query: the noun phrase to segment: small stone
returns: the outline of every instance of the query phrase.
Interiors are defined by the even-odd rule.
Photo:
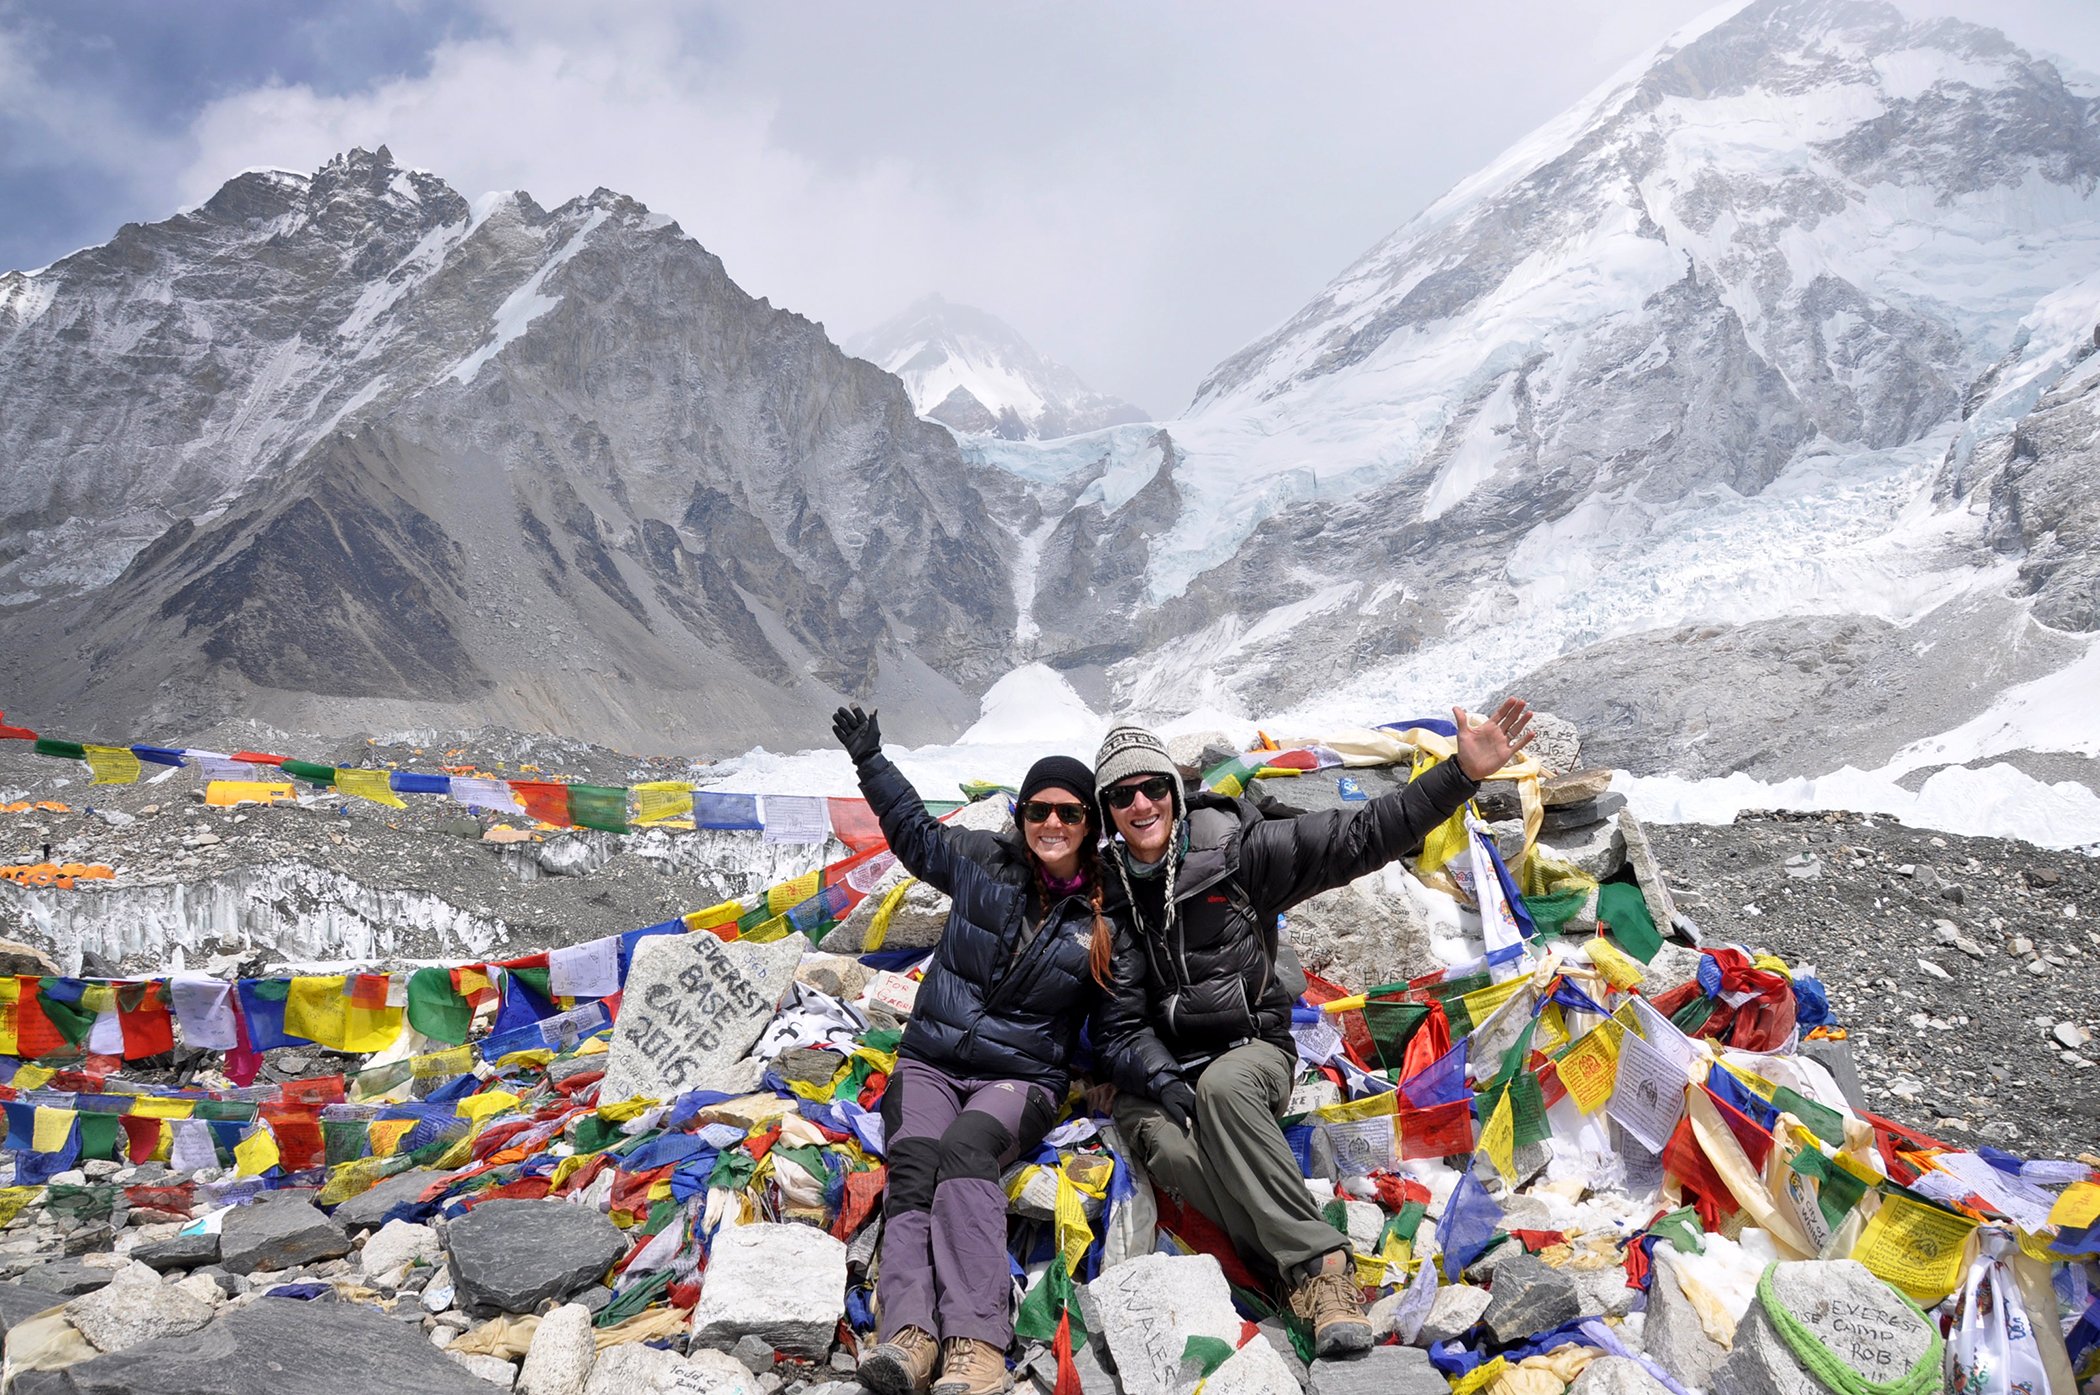
[[[1604,1356],[1592,1362],[1568,1389],[1567,1395],[1668,1395],[1668,1389],[1637,1361],[1624,1357]]]
[[[590,1375],[596,1354],[591,1311],[580,1304],[572,1303],[562,1305],[542,1318],[534,1333],[516,1383],[520,1395],[581,1395]]]
[[[768,1395],[784,1386],[786,1381],[777,1370],[761,1376],[755,1375],[732,1355],[703,1347],[690,1353],[677,1375],[672,1389],[678,1392],[702,1392],[706,1395]]]
[[[1529,1254],[1513,1255],[1497,1267],[1493,1278],[1492,1301],[1481,1319],[1499,1344],[1509,1344],[1582,1316],[1580,1297],[1570,1276]]]
[[[1439,1342],[1455,1339],[1477,1324],[1494,1299],[1486,1288],[1468,1284],[1453,1284],[1440,1287],[1437,1291],[1435,1301],[1417,1336],[1417,1345],[1426,1348]]]
[[[2090,1033],[2072,1023],[2063,1022],[2055,1025],[2052,1032],[2053,1038],[2068,1050],[2077,1050],[2083,1047],[2092,1039]]]
[[[86,1265],[76,1258],[38,1264],[24,1273],[20,1281],[24,1287],[41,1290],[64,1297],[72,1297],[92,1292],[108,1284],[114,1276],[114,1271],[108,1267]]]
[[[1915,961],[1919,968],[1932,977],[1942,980],[1950,980],[1952,976],[1948,971],[1935,962],[1924,958],[1920,958]]]
[[[333,1212],[333,1219],[341,1226],[350,1231],[379,1227],[387,1218],[387,1213],[398,1207],[413,1207],[424,1190],[443,1179],[443,1174],[428,1169],[416,1168],[386,1179],[370,1189],[339,1204]]]
[[[771,1345],[755,1335],[747,1334],[736,1341],[729,1354],[741,1363],[745,1369],[754,1374],[763,1374],[771,1371],[777,1363],[777,1356]]]
[[[1307,1395],[1448,1395],[1449,1384],[1430,1362],[1426,1352],[1415,1347],[1385,1345],[1348,1359],[1313,1361]]]
[[[72,1300],[66,1307],[67,1318],[93,1346],[104,1352],[121,1351],[159,1337],[193,1332],[211,1322],[213,1305],[174,1285],[163,1284],[158,1273],[144,1265],[133,1263],[118,1271],[110,1283],[95,1292]]]
[[[797,1224],[758,1223],[724,1228],[715,1235],[699,1300],[692,1312],[691,1327],[695,1343],[720,1350],[732,1348],[740,1337],[754,1334],[779,1352],[812,1360],[822,1359],[830,1350],[838,1322],[844,1314],[846,1245],[822,1231]]]
[[[507,1360],[492,1354],[480,1353],[461,1353],[448,1350],[444,1353],[448,1359],[458,1364],[479,1379],[500,1385],[503,1389],[511,1389],[517,1375],[517,1367]]]
[[[368,1279],[400,1269],[420,1261],[435,1263],[444,1256],[436,1231],[431,1226],[396,1220],[388,1222],[370,1237],[360,1254],[360,1272]]]

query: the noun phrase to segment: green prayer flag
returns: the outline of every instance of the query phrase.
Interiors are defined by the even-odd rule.
[[[1612,929],[1612,940],[1622,949],[1644,964],[1652,961],[1663,943],[1663,937],[1654,923],[1639,887],[1631,882],[1609,882],[1598,886],[1597,917]]]
[[[1788,1087],[1780,1086],[1773,1094],[1771,1103],[1782,1112],[1791,1114],[1820,1138],[1834,1146],[1842,1147],[1844,1140],[1843,1119],[1839,1111],[1802,1096]]]
[[[119,1115],[82,1111],[77,1116],[80,1158],[119,1161],[128,1161],[128,1151],[119,1153],[124,1142]]]
[[[1234,1349],[1231,1343],[1216,1337],[1196,1335],[1187,1338],[1180,1362],[1185,1371],[1192,1362],[1200,1372],[1200,1377],[1206,1379],[1232,1356]]]
[[[39,992],[37,1004],[49,1022],[65,1039],[69,1045],[78,1046],[87,1039],[97,1014],[76,1003],[70,1004],[58,1000],[46,992]]]
[[[1580,913],[1595,893],[1591,888],[1582,887],[1558,892],[1524,895],[1524,903],[1540,935],[1563,933],[1565,925]]]
[[[319,786],[334,786],[337,769],[331,765],[322,765],[287,758],[280,766],[284,773]]]
[[[667,1293],[674,1277],[674,1271],[667,1268],[658,1271],[620,1291],[607,1306],[593,1318],[594,1329],[610,1327],[643,1311]]]
[[[1658,1219],[1648,1227],[1649,1233],[1667,1240],[1682,1254],[1691,1255],[1703,1253],[1703,1240],[1704,1230],[1695,1207],[1686,1207],[1670,1213]]]
[[[608,787],[573,783],[568,788],[570,819],[574,825],[623,834],[628,832],[627,812],[628,790],[624,787]]]
[[[1063,1263],[1053,1260],[1046,1269],[1044,1278],[1027,1292],[1017,1310],[1014,1331],[1025,1339],[1045,1343],[1054,1343],[1060,1315],[1069,1313],[1071,1343],[1075,1351],[1086,1343],[1087,1333],[1070,1275]]]
[[[198,1099],[192,1107],[192,1117],[207,1120],[249,1122],[257,1117],[257,1106],[251,1101]]]
[[[322,1120],[325,1164],[331,1167],[365,1157],[369,1150],[368,1126],[363,1120]]]
[[[584,1116],[575,1123],[572,1130],[572,1143],[577,1153],[583,1155],[595,1154],[602,1151],[621,1137],[619,1123],[607,1120],[593,1114]]]
[[[1542,1142],[1551,1136],[1552,1131],[1546,1115],[1542,1090],[1536,1076],[1527,1070],[1519,1072],[1510,1083],[1514,1147],[1521,1148]]]
[[[67,759],[86,760],[85,747],[79,743],[38,736],[34,744],[35,753],[42,756]]]
[[[757,1167],[757,1161],[741,1150],[731,1150],[720,1154],[707,1184],[711,1188],[718,1187],[733,1191],[741,1190],[748,1185]]]
[[[1431,1009],[1427,1004],[1402,1001],[1367,1001],[1361,1010],[1365,1026],[1370,1034],[1381,1068],[1397,1069],[1402,1066],[1409,1041],[1430,1015]]]
[[[454,1046],[465,1044],[473,1016],[471,1005],[453,988],[451,972],[445,968],[427,967],[415,972],[408,981],[406,1013],[411,1026],[426,1037]]]

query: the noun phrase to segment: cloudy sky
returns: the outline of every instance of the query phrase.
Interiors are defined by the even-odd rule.
[[[1287,316],[1348,262],[1470,171],[1709,7],[1707,0],[1483,0],[1468,4],[1014,3],[830,0],[724,5],[637,0],[610,7],[527,0],[0,0],[0,268],[33,267],[108,237],[121,222],[163,217],[253,165],[309,170],[342,148],[387,144],[400,162],[434,170],[464,194],[519,187],[549,206],[602,184],[642,199],[720,255],[739,284],[850,336],[930,290],[994,311],[1094,383],[1164,416],[1178,411],[1213,364]],[[2100,73],[2100,4],[2085,0],[1901,0],[1913,16],[1986,15],[2022,43]]]

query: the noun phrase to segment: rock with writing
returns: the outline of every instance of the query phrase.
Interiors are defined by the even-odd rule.
[[[1194,1381],[1182,1382],[1182,1358],[1190,1337],[1209,1337],[1237,1346],[1241,1325],[1221,1269],[1212,1256],[1148,1254],[1105,1271],[1081,1290],[1082,1314],[1089,1332],[1100,1332],[1109,1348],[1124,1395],[1184,1395]]]
[[[1772,1288],[1780,1306],[1802,1324],[1829,1353],[1850,1370],[1861,1388],[1890,1384],[1908,1375],[1930,1346],[1931,1328],[1895,1291],[1854,1260],[1781,1263],[1774,1272]],[[1738,1328],[1732,1351],[1714,1372],[1708,1386],[1713,1395],[1821,1395],[1828,1387],[1799,1362],[1761,1302],[1753,1302]]]
[[[687,1090],[722,1088],[713,1082],[727,1078],[763,1032],[788,990],[806,942],[800,935],[768,943],[724,942],[706,933],[648,937],[636,946],[599,1096],[606,1103],[642,1095],[666,1100]]]

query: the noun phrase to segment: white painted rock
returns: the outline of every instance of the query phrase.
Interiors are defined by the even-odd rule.
[[[694,1344],[726,1352],[745,1335],[756,1335],[778,1351],[810,1360],[822,1360],[829,1352],[844,1309],[847,1246],[819,1229],[804,1225],[763,1223],[723,1228],[715,1234],[702,1280],[702,1291],[691,1315]]]

